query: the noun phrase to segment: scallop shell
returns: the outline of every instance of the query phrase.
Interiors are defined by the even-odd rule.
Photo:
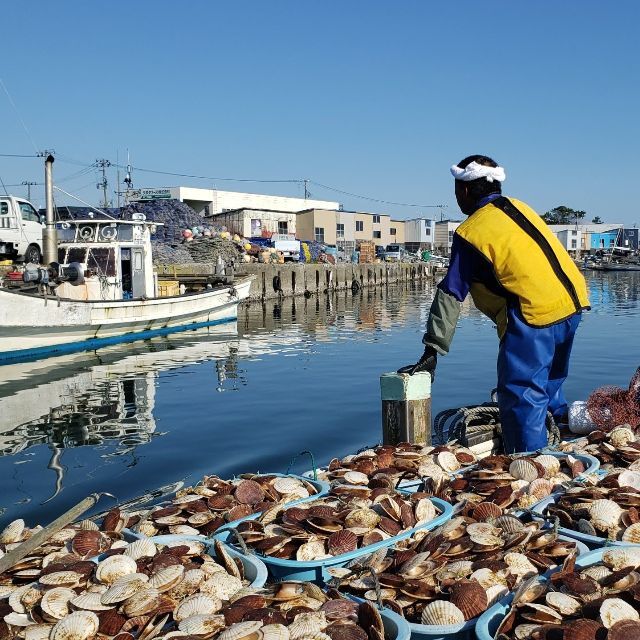
[[[169,527],[169,530],[172,535],[200,535],[200,531],[193,527],[183,524],[178,524]]]
[[[501,507],[491,502],[484,501],[475,506],[472,511],[472,517],[476,520],[482,522],[492,519],[494,519],[502,515],[503,511]]]
[[[80,522],[79,525],[80,530],[86,530],[99,531],[99,528],[97,524],[91,520],[89,520],[85,519]]]
[[[58,587],[45,592],[40,602],[40,606],[45,614],[54,620],[60,620],[69,614],[69,602],[76,597],[76,593],[71,589],[62,587]]]
[[[622,535],[622,540],[623,542],[639,544],[640,542],[640,523],[634,523],[627,528]]]
[[[103,594],[95,592],[86,592],[76,596],[74,591],[74,597],[71,601],[71,603],[75,608],[90,611],[104,611],[112,609],[114,605],[106,605],[101,602],[101,598]]]
[[[358,538],[353,532],[347,529],[342,529],[344,530],[337,531],[330,535],[328,539],[328,545],[329,553],[334,556],[338,556],[356,550],[358,545]]]
[[[75,586],[83,579],[83,575],[74,571],[58,571],[40,576],[39,581],[41,584],[49,586]]]
[[[223,615],[195,615],[179,622],[178,626],[178,630],[190,636],[196,636],[199,638],[209,638],[225,628],[225,620]],[[221,638],[236,625],[232,625],[233,626],[225,631],[217,637]],[[261,621],[253,624],[258,625],[256,629],[262,625]],[[235,637],[239,640],[247,636],[244,635]],[[233,636],[228,637],[233,638]]]
[[[134,617],[149,614],[156,610],[160,601],[160,593],[158,590],[148,586],[145,586],[140,589],[124,603],[123,612],[127,617]]]
[[[308,637],[312,637],[321,632],[327,625],[326,618],[324,612],[315,612],[313,613],[302,613],[297,616],[292,624],[288,628],[291,640],[300,640]]]
[[[600,608],[600,617],[604,626],[609,629],[617,622],[624,620],[629,620],[636,621],[640,620],[640,615],[635,608],[628,604],[624,600],[617,598],[607,598],[602,604]]]
[[[25,530],[25,522],[21,519],[17,519],[8,524],[2,531],[0,534],[0,544],[9,544],[16,543],[21,541]]]
[[[432,520],[436,517],[437,511],[432,501],[427,498],[421,498],[415,506],[415,516],[418,524],[422,524]]]
[[[52,624],[33,624],[25,628],[24,633],[24,640],[48,640],[50,632],[53,626]]]
[[[183,600],[174,610],[174,619],[179,622],[195,615],[210,615],[218,612],[222,606],[221,600],[201,593],[198,593]]]
[[[290,477],[277,477],[273,484],[273,488],[279,493],[285,495],[298,492],[304,488],[302,484],[298,479]]]
[[[486,591],[479,583],[473,580],[460,580],[451,586],[449,600],[463,613],[465,620],[470,620],[476,617],[485,611],[488,605],[488,600]]]
[[[364,473],[357,471],[349,471],[344,474],[343,478],[346,483],[356,485],[368,485],[369,481],[369,477]]]
[[[257,632],[264,624],[260,621],[247,621],[233,624],[219,635],[216,640],[240,640],[249,636]],[[188,633],[192,632],[185,629]]]
[[[92,637],[97,633],[99,625],[98,617],[93,612],[85,611],[76,611],[67,616],[54,625],[50,633],[50,640],[86,640]]]
[[[314,539],[301,545],[296,552],[296,560],[303,562],[312,561],[329,557],[326,552],[324,540]]]
[[[528,494],[533,496],[540,500],[544,498],[549,496],[552,492],[554,484],[549,480],[545,478],[538,478],[530,483],[527,490]]]
[[[552,455],[547,454],[543,454],[534,458],[534,460],[543,466],[545,470],[545,477],[550,478],[556,475],[560,470],[561,466],[559,458]]]
[[[27,612],[24,605],[22,602],[22,597],[27,591],[33,587],[34,582],[33,584],[29,584],[16,588],[15,587],[9,592],[8,597],[8,603],[11,607],[15,613],[23,614]]]
[[[509,593],[509,589],[505,585],[496,584],[486,589],[487,603],[487,608],[492,606],[499,600]]]
[[[109,585],[113,584],[117,580],[122,577],[129,574],[137,573],[137,565],[135,560],[128,556],[118,555],[108,557],[100,562],[96,569],[95,576],[98,581]]]
[[[640,490],[640,473],[637,471],[626,470],[621,472],[618,476],[617,480],[620,487],[631,487]]]
[[[510,475],[517,479],[525,480],[531,482],[539,477],[538,469],[532,461],[527,459],[519,458],[510,463],[509,470]]]
[[[448,474],[439,466],[434,463],[430,462],[429,463],[421,464],[417,471],[418,475],[423,478],[429,478],[433,479],[437,483],[445,480],[448,478]]]
[[[487,568],[482,568],[475,571],[470,575],[469,579],[478,581],[484,589],[488,589],[492,586],[496,585],[503,586],[507,586],[507,582],[506,578],[498,574]]]
[[[71,543],[72,550],[77,554],[83,557],[92,557],[99,554],[103,548],[104,543],[102,534],[98,531],[88,530],[79,530],[76,534]]]
[[[506,533],[515,533],[523,530],[524,524],[517,518],[513,516],[505,514],[495,519],[494,523],[496,527],[500,528]]]
[[[345,519],[345,525],[349,528],[361,528],[372,529],[376,527],[380,521],[380,516],[374,510],[367,508],[357,508],[359,509],[354,509],[348,513]]]
[[[583,570],[580,575],[585,575],[590,577],[594,579],[598,582],[612,574],[612,571],[605,566],[601,564],[596,564],[598,565],[593,565]]]
[[[519,553],[506,553],[503,560],[507,563],[510,573],[518,576],[525,577],[532,574],[536,576],[538,572],[536,568],[529,560],[526,555]]]
[[[157,551],[157,547],[153,541],[146,539],[140,539],[142,540],[137,540],[128,544],[124,551],[124,555],[132,558],[135,560],[145,557],[152,557],[156,555]]]
[[[123,576],[114,582],[101,596],[100,604],[107,605],[113,605],[126,600],[145,587],[150,578],[144,574],[135,573]]]
[[[271,624],[263,626],[260,630],[261,634],[261,640],[290,640],[290,635],[289,631],[287,627],[281,624]]]
[[[16,627],[27,627],[32,624],[31,618],[25,613],[18,613],[14,611],[4,616],[3,621],[8,625]]]
[[[635,435],[633,431],[629,428],[625,427],[616,427],[610,431],[608,435],[609,441],[615,448],[627,446],[631,442],[635,442]]]
[[[177,586],[184,579],[185,573],[183,565],[171,565],[156,572],[149,580],[149,585],[155,588],[160,592],[165,592]]]
[[[422,624],[429,625],[453,625],[464,624],[465,617],[462,611],[454,604],[448,601],[440,600],[435,600],[426,605],[422,611],[421,620]]]
[[[548,591],[545,597],[545,600],[548,605],[556,610],[560,613],[567,616],[577,614],[581,607],[581,603],[576,599],[566,594],[555,591]]]
[[[612,500],[606,499],[598,499],[593,502],[589,508],[589,516],[594,527],[601,530],[605,531],[617,525],[623,512],[622,508],[618,504]]]
[[[443,451],[436,455],[436,462],[444,471],[451,472],[457,471],[462,466],[454,454],[449,451]]]
[[[236,577],[228,575],[225,571],[213,575],[200,585],[200,589],[202,592],[222,600],[228,600],[238,591],[242,588],[242,581]]]

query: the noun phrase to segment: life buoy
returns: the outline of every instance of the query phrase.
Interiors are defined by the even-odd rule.
[[[84,226],[79,228],[79,235],[81,239],[86,240],[90,240],[93,238],[94,232],[94,228],[90,226]]]
[[[110,227],[103,227],[101,231],[101,237],[108,241],[114,241],[117,236],[117,228],[109,226]]]

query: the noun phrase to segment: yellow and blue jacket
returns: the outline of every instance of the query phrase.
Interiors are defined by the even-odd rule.
[[[493,194],[480,201],[479,208],[460,225],[454,234],[448,272],[437,289],[461,303],[470,292],[476,306],[496,323],[501,338],[507,329],[507,308],[517,306],[524,321],[531,326],[540,328],[556,324],[590,307],[585,280],[565,249],[537,213],[523,202],[497,194]],[[442,352],[447,352],[449,339],[453,334],[457,313],[450,314],[444,302],[438,314],[440,325],[427,330],[437,335],[425,335],[425,343],[432,344]],[[455,315],[448,320],[447,315]],[[452,320],[454,327],[448,326]]]

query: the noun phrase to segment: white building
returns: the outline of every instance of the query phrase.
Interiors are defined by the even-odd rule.
[[[408,251],[414,252],[426,249],[433,250],[435,241],[436,231],[436,224],[434,220],[423,218],[404,220],[405,233],[404,231],[405,247]]]
[[[567,251],[578,252],[589,251],[591,246],[591,235],[605,233],[612,230],[623,228],[623,223],[578,223],[577,225],[575,224],[563,224],[549,225],[549,228]]]
[[[228,230],[247,238],[252,237],[269,237],[273,234],[297,234],[297,214],[289,211],[279,211],[248,208],[243,208],[219,213],[209,216],[209,221],[217,226],[226,226]]]
[[[223,212],[244,209],[269,210],[284,212],[296,212],[312,208],[327,209],[340,209],[339,202],[270,195],[178,186],[176,187],[132,189],[127,192],[127,201],[145,201],[163,199],[176,199],[188,205],[203,216],[211,216]]]
[[[462,222],[448,221],[435,222],[435,250],[444,254],[449,256],[455,231]]]

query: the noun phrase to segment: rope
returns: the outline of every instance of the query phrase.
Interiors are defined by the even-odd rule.
[[[492,402],[446,410],[438,414],[434,420],[434,431],[439,445],[454,440],[461,442],[466,441],[469,435],[483,433],[496,432],[499,436],[501,432],[501,424],[498,404]],[[546,419],[546,425],[548,433],[548,447],[556,447],[561,441],[560,433],[552,414],[548,411]],[[444,429],[449,424],[448,430]]]
[[[253,551],[249,548],[244,539],[242,535],[237,528],[229,528],[227,530],[233,533],[244,555],[251,555]]]
[[[310,451],[304,450],[292,458],[286,471],[284,475],[288,475],[291,473],[291,469],[295,463],[298,459],[300,457],[304,455],[308,455],[311,461],[313,473],[313,479],[317,481],[317,469],[314,456]]]

